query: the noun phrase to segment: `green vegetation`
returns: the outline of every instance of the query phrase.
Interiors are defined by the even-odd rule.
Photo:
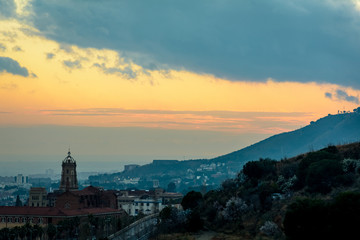
[[[161,213],[161,224],[172,224],[168,233],[196,231],[202,227],[212,231],[238,235],[240,237],[252,239],[334,239],[350,239],[350,235],[355,235],[355,225],[360,219],[360,162],[359,158],[360,148],[360,142],[342,146],[330,146],[315,152],[300,155],[294,158],[277,161],[269,159],[263,159],[246,163],[235,179],[225,180],[219,189],[210,191],[203,195],[199,192],[191,191],[184,197],[182,203],[185,214],[175,209],[165,208]]]
[[[299,199],[290,205],[286,214],[284,222],[284,230],[289,240],[306,239],[351,239],[352,237],[357,235],[357,223],[360,219],[360,193],[349,192],[345,192],[338,195],[333,201],[327,202],[323,200],[311,199]]]

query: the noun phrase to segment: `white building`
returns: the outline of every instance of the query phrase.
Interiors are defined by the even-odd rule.
[[[155,191],[141,190],[124,191],[120,191],[118,198],[118,208],[123,210],[132,216],[136,216],[141,213],[147,215],[153,214],[159,212],[168,205],[171,205],[179,209],[180,205],[178,204],[171,203],[171,200],[182,199],[183,195],[179,193],[165,193],[163,189],[156,189]]]

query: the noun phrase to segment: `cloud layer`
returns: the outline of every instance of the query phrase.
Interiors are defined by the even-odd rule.
[[[25,67],[21,67],[19,63],[17,61],[7,57],[0,57],[0,73],[3,72],[7,72],[16,75],[27,77],[29,76],[29,72],[28,71]]]
[[[100,3],[96,1],[77,1],[33,0],[32,7],[34,12],[31,22],[47,37],[66,44],[73,44],[83,47],[90,47],[115,49],[132,61],[148,69],[184,68],[193,72],[212,74],[234,80],[263,81],[270,77],[280,81],[321,82],[328,82],[360,88],[358,77],[358,64],[360,60],[360,15],[352,1],[275,0],[259,1],[216,0],[212,1],[201,0],[197,1],[125,1],[111,0]]]

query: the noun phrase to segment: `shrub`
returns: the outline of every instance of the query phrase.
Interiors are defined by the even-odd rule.
[[[184,210],[191,209],[193,209],[197,207],[203,202],[203,198],[201,193],[199,192],[192,191],[188,193],[187,193],[182,200],[181,204]]]
[[[243,168],[243,172],[248,178],[253,179],[259,179],[270,176],[271,177],[276,175],[276,168],[275,166],[276,162],[275,160],[267,159],[261,159],[258,161],[251,161],[246,163]]]
[[[271,221],[266,221],[265,223],[260,229],[261,232],[268,236],[273,236],[279,233],[279,228],[277,224]]]
[[[315,192],[326,193],[330,191],[332,186],[335,184],[335,178],[338,176],[343,174],[342,165],[338,160],[329,160],[325,159],[327,160],[322,160],[312,163],[309,167],[307,171],[306,184],[309,188],[309,192]]]
[[[231,221],[235,221],[240,220],[243,214],[249,210],[249,206],[245,203],[245,201],[240,198],[236,197],[232,197],[232,198],[228,200],[225,207],[221,213],[223,216],[225,220]]]

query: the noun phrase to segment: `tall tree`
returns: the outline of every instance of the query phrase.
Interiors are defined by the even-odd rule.
[[[21,199],[20,201],[19,195],[17,195],[16,202],[15,201],[15,206],[22,206],[23,205]]]

